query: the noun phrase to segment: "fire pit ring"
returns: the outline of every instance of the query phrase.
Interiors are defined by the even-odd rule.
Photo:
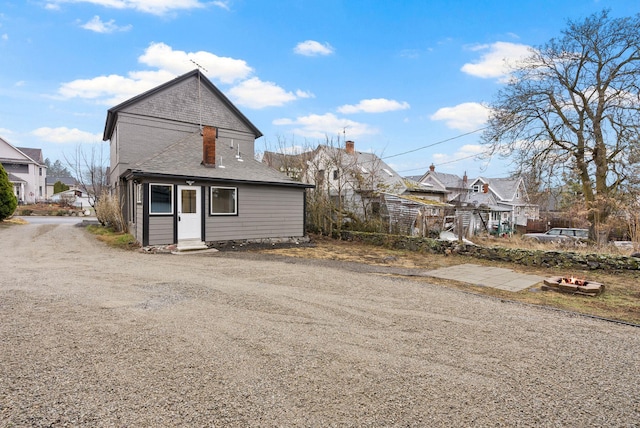
[[[604,284],[593,281],[589,281],[584,279],[579,279],[575,277],[564,277],[558,276],[548,278],[543,281],[544,284],[542,288],[544,290],[549,290],[567,293],[584,295],[593,297],[599,295],[604,292],[605,288]]]

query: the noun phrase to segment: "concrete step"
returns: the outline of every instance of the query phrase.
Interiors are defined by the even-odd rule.
[[[208,248],[204,242],[198,239],[190,239],[188,240],[179,240],[177,246],[176,251],[179,252],[195,251],[202,250],[207,250]]]

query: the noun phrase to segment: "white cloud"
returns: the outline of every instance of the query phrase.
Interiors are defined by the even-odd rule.
[[[87,3],[108,8],[119,9],[132,9],[140,12],[158,15],[162,15],[172,11],[205,8],[206,4],[198,0],[50,0],[45,4],[45,8],[51,10],[58,10],[62,4],[69,3]],[[217,3],[223,3],[225,2],[214,2]]]
[[[531,55],[530,47],[526,45],[506,42],[497,42],[490,45],[478,45],[471,48],[473,51],[484,52],[481,57],[477,62],[464,64],[461,71],[470,75],[483,78],[497,78],[504,83],[508,77],[509,69],[510,65]]]
[[[299,98],[315,98],[315,94],[312,93],[307,91],[297,90],[296,92],[296,96]]]
[[[410,105],[406,102],[399,102],[394,100],[390,100],[382,98],[375,99],[366,99],[361,101],[356,105],[344,105],[338,108],[337,111],[344,114],[350,114],[362,112],[369,113],[378,113],[392,111],[409,109]]]
[[[330,112],[323,115],[312,114],[307,116],[297,117],[296,119],[284,118],[274,120],[272,124],[280,126],[289,126],[293,127],[290,131],[294,134],[309,138],[321,139],[327,136],[332,136],[340,134],[344,128],[348,128],[350,138],[357,138],[364,135],[370,135],[378,133],[377,129],[373,128],[367,124],[358,122],[343,118],[339,118]]]
[[[212,4],[217,7],[227,10],[230,10],[229,2],[227,1],[213,1]]]
[[[117,75],[100,76],[90,79],[80,79],[62,84],[57,93],[64,98],[80,98],[97,100],[98,103],[113,106],[163,83],[175,77],[174,74],[164,71],[156,71],[154,72],[131,72],[128,77]]]
[[[152,43],[138,60],[142,63],[158,69],[149,71],[136,71],[128,73],[126,77],[118,75],[99,76],[91,79],[80,79],[62,84],[58,91],[59,96],[63,98],[82,98],[95,100],[99,103],[112,106],[168,81],[195,68],[191,59],[207,69],[205,73],[209,78],[217,79],[224,83],[231,83],[249,76],[253,70],[245,61],[224,57],[219,57],[208,52],[199,51],[195,53],[175,50],[163,43]]]
[[[444,120],[449,128],[455,129],[466,132],[475,130],[481,128],[486,122],[490,112],[489,108],[480,103],[471,102],[459,104],[453,107],[445,107],[438,110],[429,118],[432,120]]]
[[[128,31],[133,27],[130,25],[124,26],[120,26],[116,25],[113,19],[106,22],[103,22],[100,17],[96,14],[90,21],[80,26],[82,28],[99,33],[112,33],[118,31]]]
[[[149,66],[172,72],[176,75],[182,74],[196,67],[191,59],[206,69],[204,73],[210,78],[216,79],[223,83],[231,83],[246,78],[253,73],[253,69],[247,65],[246,61],[227,57],[220,57],[216,55],[205,51],[191,52],[176,50],[169,46],[163,43],[151,43],[145,52],[139,59],[140,62]]]
[[[297,95],[287,91],[272,82],[266,82],[254,77],[240,83],[229,90],[229,95],[236,104],[250,108],[259,109],[267,107],[280,106],[297,99]]]
[[[329,55],[334,53],[334,49],[329,43],[322,44],[319,42],[311,40],[306,40],[306,41],[298,43],[294,49],[294,53],[306,56],[310,56]]]
[[[102,134],[93,134],[89,132],[82,131],[76,128],[71,129],[64,127],[53,128],[45,127],[41,127],[31,132],[31,134],[45,141],[62,144],[71,143],[93,143],[102,141]]]
[[[3,41],[7,41],[9,38],[8,34],[4,33],[1,37]]]

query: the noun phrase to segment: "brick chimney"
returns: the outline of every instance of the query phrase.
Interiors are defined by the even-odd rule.
[[[466,188],[467,187],[468,179],[466,171],[465,170],[463,177],[463,186]]]
[[[435,171],[435,165],[432,163],[429,168],[430,171],[433,172]]]
[[[354,141],[348,140],[350,141],[346,141],[345,146],[345,150],[347,154],[354,154],[355,152],[355,145]]]
[[[217,129],[213,127],[209,126],[204,126],[202,131],[203,143],[203,152],[202,165],[210,167],[214,167],[216,162],[216,139]]]

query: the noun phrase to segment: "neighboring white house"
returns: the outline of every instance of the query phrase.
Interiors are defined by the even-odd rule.
[[[47,199],[46,184],[46,178],[47,168],[44,162],[41,149],[15,147],[0,137],[0,162],[8,174],[9,179],[20,204],[30,204],[46,200]]]
[[[288,175],[296,180],[315,185],[315,194],[328,197],[337,211],[366,220],[374,216],[388,220],[390,230],[408,234],[420,234],[424,236],[432,229],[441,227],[445,209],[451,206],[443,202],[446,191],[444,187],[427,183],[421,184],[411,179],[401,177],[393,168],[373,153],[356,151],[354,141],[346,141],[344,148],[321,144],[316,149],[295,155],[273,152],[264,152],[263,162],[275,169]]]

